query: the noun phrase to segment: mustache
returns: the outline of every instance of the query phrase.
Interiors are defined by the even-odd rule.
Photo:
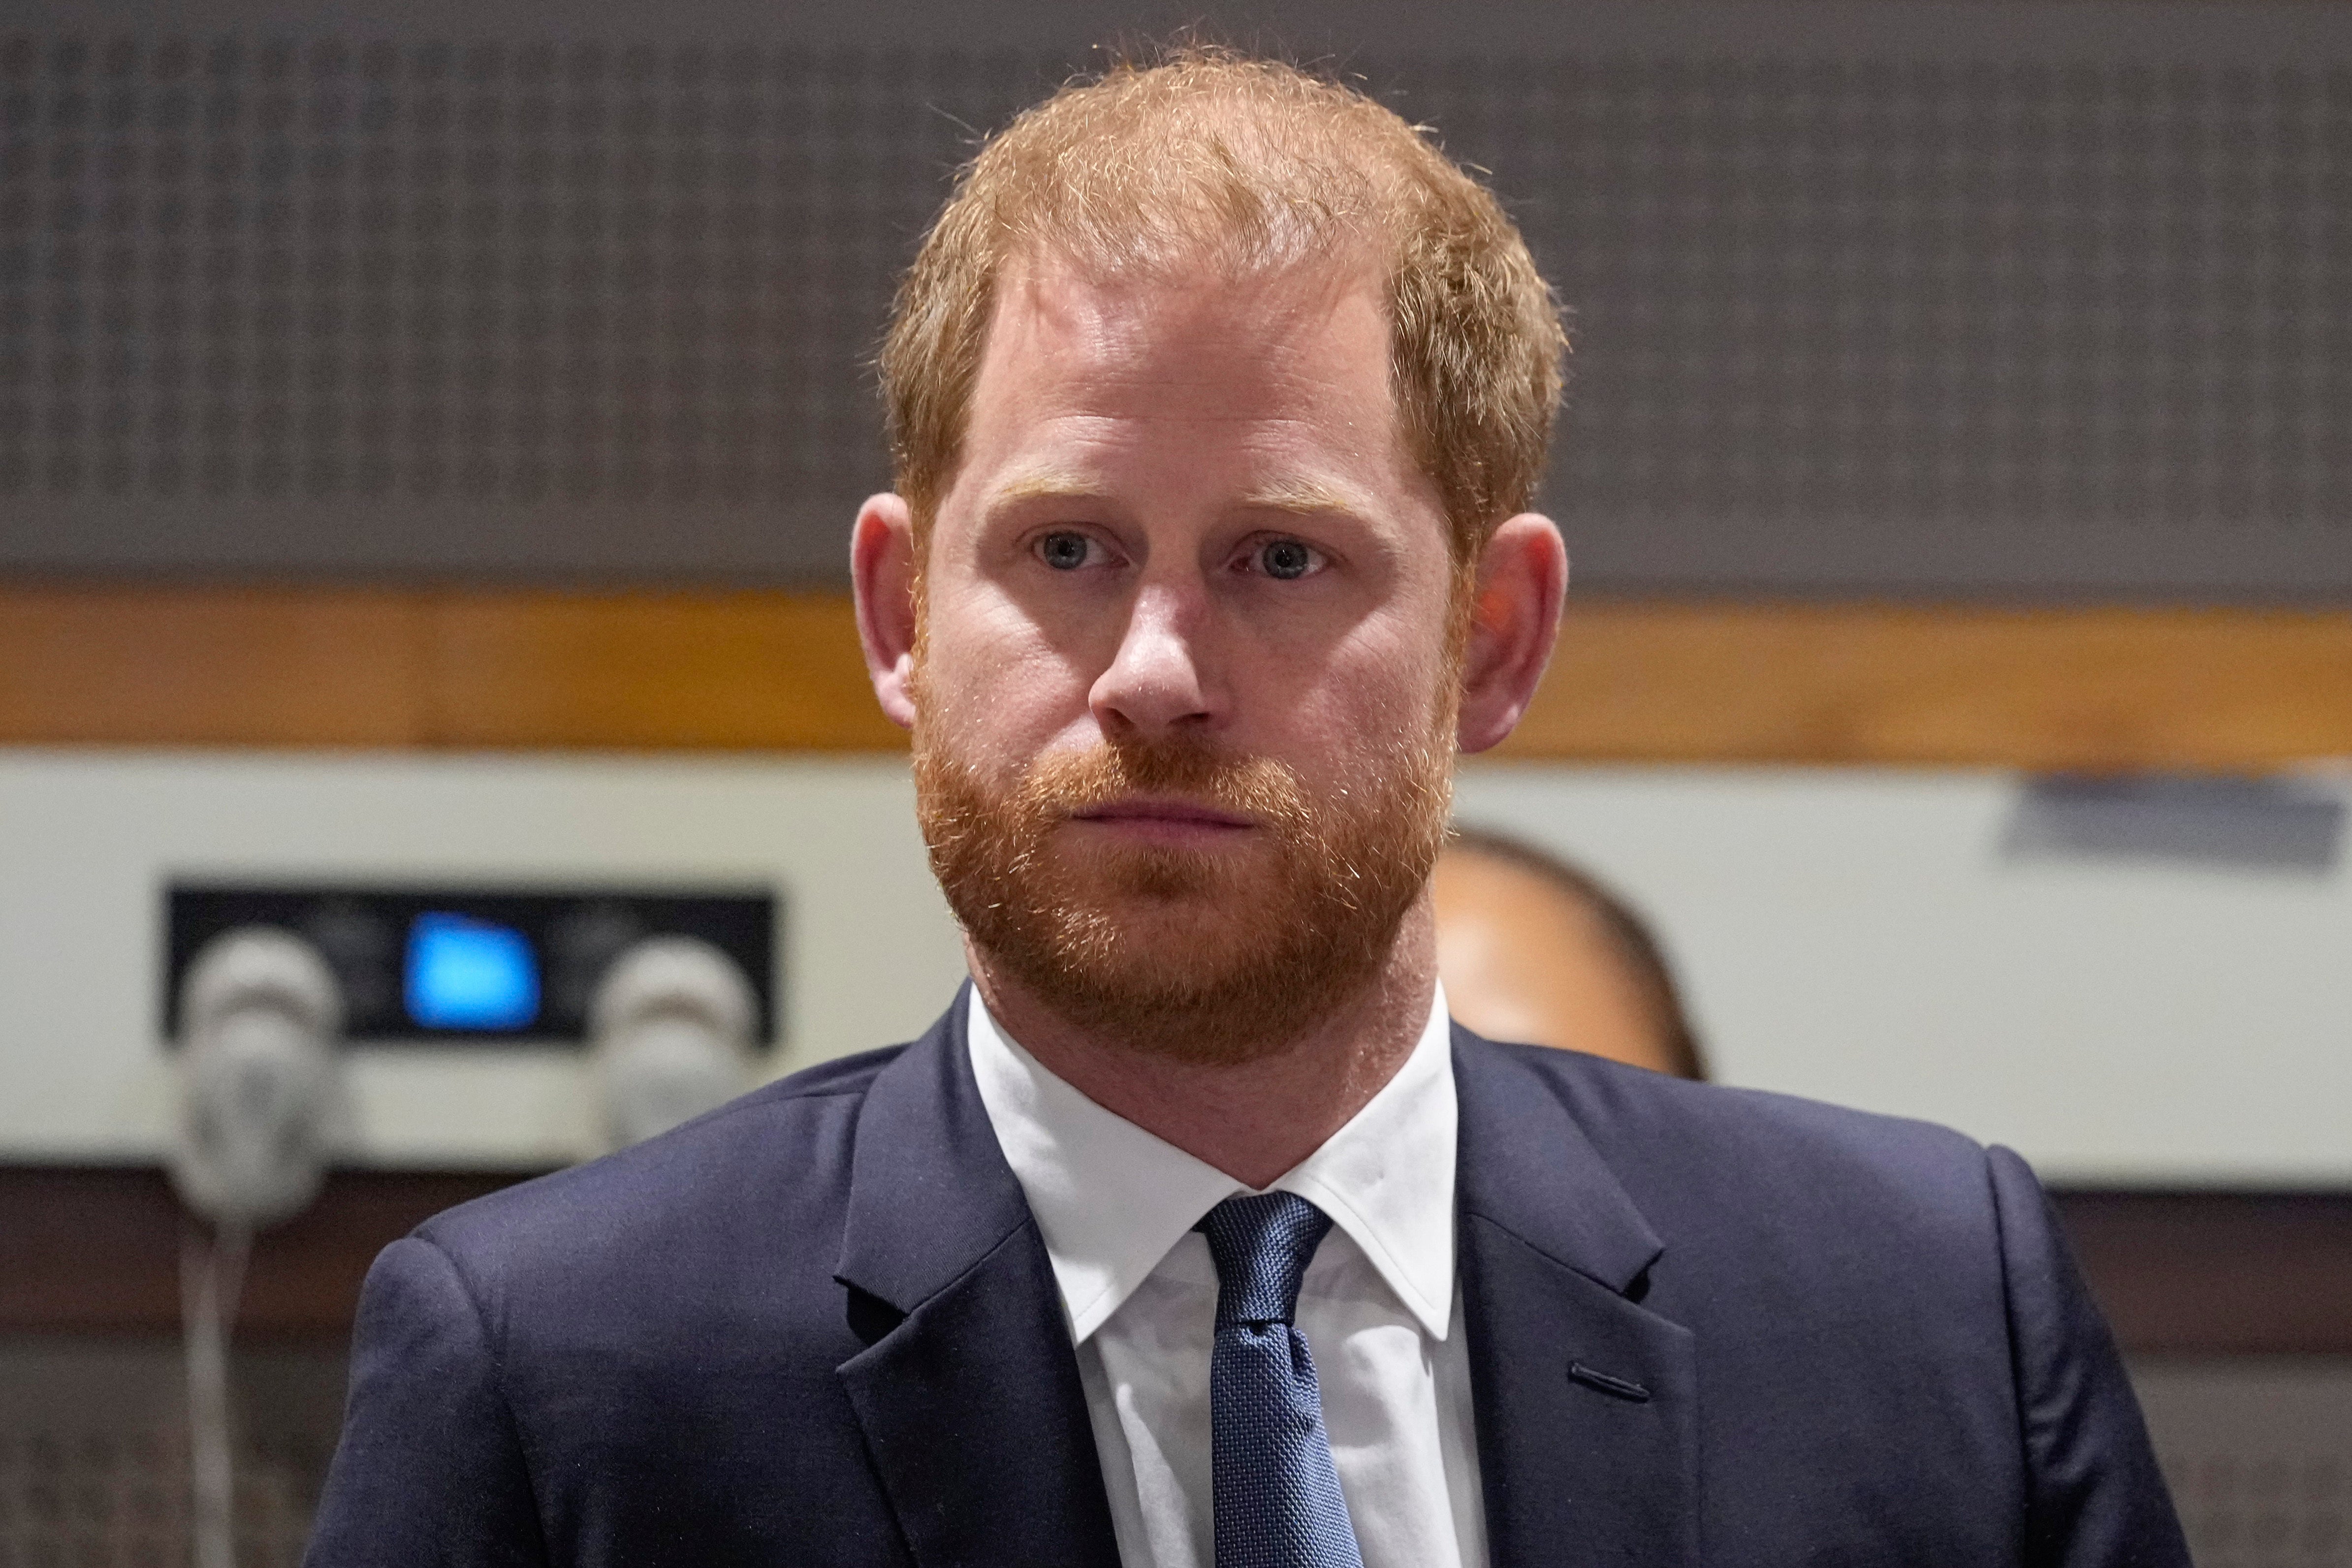
[[[1027,771],[1018,789],[1020,804],[1033,820],[1056,820],[1139,795],[1174,796],[1212,810],[1240,815],[1279,828],[1301,825],[1312,811],[1304,780],[1287,766],[1266,757],[1228,753],[1195,740],[1118,738],[1038,758]]]

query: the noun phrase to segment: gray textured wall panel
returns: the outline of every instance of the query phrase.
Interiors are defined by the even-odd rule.
[[[1050,5],[981,13],[940,6],[500,8],[494,37],[477,9],[426,5],[383,16],[225,1],[149,10],[56,5],[0,33],[0,570],[419,579],[840,581],[850,513],[885,476],[867,362],[893,277],[971,140],[1088,56],[1087,42],[1163,21]],[[2319,5],[1791,4],[1472,7],[1457,13],[1293,5],[1225,28],[1334,60],[1493,173],[1576,317],[1575,384],[1548,490],[1587,587],[1689,591],[2329,599],[2352,589],[2352,13]]]

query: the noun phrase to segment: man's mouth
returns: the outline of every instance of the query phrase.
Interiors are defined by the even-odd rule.
[[[1071,821],[1108,828],[1127,834],[1183,841],[1197,841],[1249,830],[1257,825],[1247,816],[1175,798],[1130,797],[1082,809],[1071,814]]]

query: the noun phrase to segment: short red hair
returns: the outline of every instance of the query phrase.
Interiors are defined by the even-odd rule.
[[[1443,497],[1457,567],[1474,561],[1497,523],[1530,506],[1561,394],[1566,342],[1557,302],[1497,198],[1441,152],[1428,134],[1356,89],[1280,63],[1213,47],[1181,47],[1150,66],[1122,66],[1096,79],[1070,84],[1019,116],[967,165],[898,290],[880,364],[896,481],[924,536],[956,468],[999,284],[1008,263],[1044,253],[1108,272],[1208,265],[1248,272],[1355,253],[1381,274],[1390,321],[1392,390],[1413,455]]]

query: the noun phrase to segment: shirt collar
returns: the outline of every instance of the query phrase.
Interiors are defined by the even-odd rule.
[[[1111,1316],[1211,1207],[1246,1189],[1240,1182],[1087,1099],[998,1030],[975,988],[971,993],[968,1030],[971,1057],[983,1107],[1042,1233],[1076,1343],[1083,1343]],[[1433,1339],[1446,1338],[1454,1293],[1454,1186],[1458,1118],[1448,1016],[1441,986],[1421,1037],[1399,1071],[1349,1123],[1268,1189],[1292,1191],[1314,1203],[1348,1234]]]

